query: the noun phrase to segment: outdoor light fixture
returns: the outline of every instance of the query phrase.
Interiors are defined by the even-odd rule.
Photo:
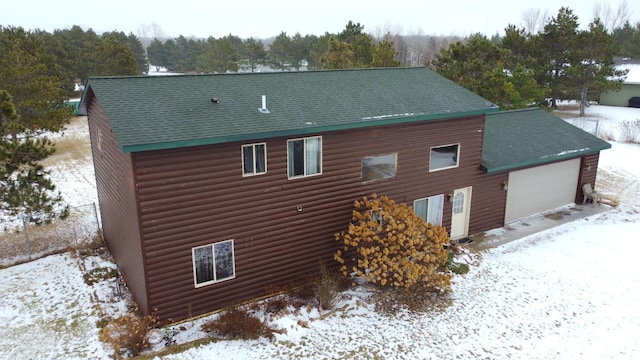
[[[453,193],[449,192],[451,193],[448,193],[448,201],[451,202],[453,201]]]
[[[591,169],[591,165],[590,162],[586,162],[584,165],[584,168],[588,171],[592,170]]]
[[[508,181],[506,180],[502,182],[502,187],[504,191],[507,191],[508,189]]]

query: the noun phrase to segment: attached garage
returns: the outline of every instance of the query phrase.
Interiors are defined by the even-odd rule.
[[[599,151],[612,147],[608,142],[580,129],[542,109],[527,109],[487,114],[483,141],[482,166],[486,173],[495,174],[488,185],[495,191],[496,183],[500,183],[502,190],[506,191],[506,199],[503,207],[496,207],[496,212],[505,211],[495,216],[502,216],[505,224],[532,215],[551,210],[575,202],[582,197],[581,188],[584,183],[590,183],[594,188]]]
[[[506,223],[568,204],[574,203],[578,186],[578,180],[580,169],[580,158],[510,172],[508,178],[508,185],[505,218]]]

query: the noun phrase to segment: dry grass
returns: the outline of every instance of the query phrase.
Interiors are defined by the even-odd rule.
[[[97,223],[86,220],[95,218],[94,208],[88,205],[70,209],[69,217],[65,220],[55,219],[52,223],[35,226],[27,224],[26,233],[22,221],[9,219],[0,223],[0,266],[7,266],[34,259],[51,254],[62,252],[92,238],[98,230]],[[43,161],[43,165],[49,166],[63,162],[77,161],[84,161],[91,156],[91,151],[89,138],[86,134],[87,117],[73,117],[65,128],[65,132],[61,135],[56,134],[53,138],[57,151],[50,157]]]

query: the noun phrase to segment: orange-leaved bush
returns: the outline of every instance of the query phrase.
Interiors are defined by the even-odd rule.
[[[343,245],[334,255],[334,259],[341,264],[341,271],[346,277],[353,273],[366,281],[385,287],[401,287],[408,288],[416,284],[435,289],[447,289],[450,284],[451,274],[446,270],[447,252],[443,245],[450,241],[445,227],[431,225],[415,214],[412,208],[403,203],[397,204],[386,196],[371,195],[355,201],[352,219],[347,230],[335,234],[335,239]]]

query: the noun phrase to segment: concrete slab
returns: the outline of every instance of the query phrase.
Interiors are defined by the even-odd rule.
[[[469,237],[472,242],[467,245],[471,250],[481,251],[496,247],[503,244],[537,233],[556,226],[610,210],[612,207],[605,204],[598,205],[588,204],[574,204],[529,217],[507,224],[503,227],[476,234]]]

